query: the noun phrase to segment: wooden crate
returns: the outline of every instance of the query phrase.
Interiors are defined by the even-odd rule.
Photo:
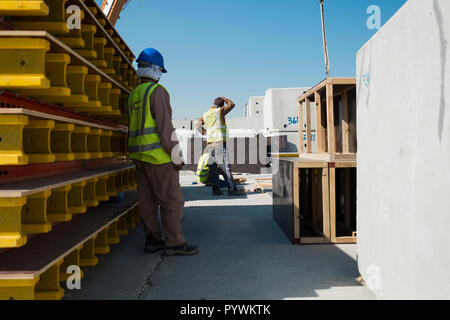
[[[335,162],[304,160],[288,158],[279,158],[279,171],[273,175],[273,217],[292,243],[297,244],[351,243],[356,243],[356,163],[352,161],[341,161]]]
[[[330,234],[327,220],[329,216],[328,207],[329,196],[328,189],[328,170],[327,163],[322,161],[310,161],[306,162],[291,158],[279,158],[279,170],[273,176],[273,215],[275,220],[292,243],[297,244],[315,244],[328,243],[330,238],[325,235]],[[321,205],[325,202],[325,206]]]
[[[300,141],[303,141],[303,129],[305,129],[307,138],[306,147],[301,143],[299,152],[301,159],[312,159],[328,161],[343,160],[356,160],[357,145],[356,132],[356,80],[353,78],[331,78],[323,81],[311,89],[299,98],[299,105]],[[316,118],[317,153],[312,153],[312,143],[311,139],[312,123],[311,118],[314,111]]]

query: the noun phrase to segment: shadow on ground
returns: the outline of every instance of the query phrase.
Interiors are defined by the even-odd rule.
[[[166,257],[161,261],[160,254],[145,255],[142,251],[144,238],[141,225],[122,240],[122,244],[113,248],[112,253],[101,258],[98,266],[87,270],[85,279],[82,280],[83,290],[68,292],[67,299],[136,299],[140,290],[144,288],[143,299],[154,300],[248,299],[252,300],[321,298],[326,299],[375,299],[370,291],[355,280],[358,276],[354,245],[293,246],[272,218],[272,199],[264,194],[250,194],[245,198],[237,199],[226,196],[215,198],[211,197],[211,189],[197,186],[184,186],[183,191],[186,202],[183,227],[187,240],[200,246],[201,251],[200,255],[189,257]]]
[[[354,253],[354,246],[292,246],[272,217],[271,199],[263,194],[249,195],[248,199],[235,200],[219,199],[210,205],[208,200],[197,200],[209,198],[209,188],[185,187],[183,191],[188,202],[194,199],[193,204],[185,209],[185,216],[183,224],[184,231],[189,241],[200,245],[202,254],[192,257],[166,257],[160,269],[152,278],[153,286],[146,297],[148,299],[274,299],[300,298],[314,298],[319,296],[332,299],[365,299],[374,297],[367,289],[355,280],[358,276],[357,264],[350,254]]]

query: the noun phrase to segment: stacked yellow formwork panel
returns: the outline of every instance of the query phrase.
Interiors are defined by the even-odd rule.
[[[14,30],[0,30],[0,90],[12,91],[20,96],[37,100],[46,105],[55,106],[69,114],[68,118],[48,116],[44,113],[27,115],[0,107],[0,166],[17,166],[27,170],[30,166],[82,162],[86,164],[127,158],[127,133],[123,128],[117,129],[118,124],[126,124],[126,100],[129,92],[139,84],[136,72],[132,65],[134,56],[118,34],[105,18],[93,0],[0,0],[0,13]],[[100,210],[104,205],[113,206],[109,201],[120,193],[136,191],[135,168],[127,161],[115,169],[98,167],[94,170],[81,172],[76,179],[73,172],[46,178],[36,177],[30,185],[25,181],[2,184],[0,179],[0,256],[23,249],[32,244],[35,235],[51,236],[57,224],[71,224],[79,216],[89,215],[90,210]],[[0,299],[60,299],[65,295],[60,281],[67,281],[68,275],[64,270],[71,266],[88,267],[98,264],[98,255],[110,253],[110,245],[119,243],[121,237],[139,221],[137,202],[95,232],[48,263],[46,267],[29,273],[9,270],[5,273],[0,266]],[[75,12],[67,9],[74,5],[79,8],[80,28],[72,28],[68,21]],[[81,122],[70,119],[71,112],[85,117],[87,121]],[[115,125],[98,125],[97,120],[108,121]]]

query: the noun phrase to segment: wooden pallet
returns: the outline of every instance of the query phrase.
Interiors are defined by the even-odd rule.
[[[350,243],[356,243],[356,177],[355,173],[356,163],[345,161],[331,163],[326,161],[296,160],[289,158],[281,158],[279,170],[273,177],[273,210],[274,218],[291,241],[296,244]]]
[[[273,214],[274,218],[293,244],[320,244],[328,242],[325,234],[330,232],[326,230],[317,231],[304,219],[303,215],[305,206],[301,199],[300,189],[304,181],[301,177],[300,172],[304,169],[316,170],[317,186],[324,190],[328,190],[328,180],[326,163],[321,161],[311,161],[305,162],[290,158],[283,158],[278,162],[280,163],[278,172],[273,175]],[[320,210],[314,210],[315,219],[326,221],[323,225],[327,226],[326,219],[328,219],[328,210],[322,210],[322,217],[318,216]],[[321,196],[326,203],[328,200],[328,193],[324,192]],[[315,196],[319,196],[316,192]],[[316,200],[315,204],[319,203]],[[320,174],[320,180],[318,179]]]
[[[316,116],[317,154],[327,154],[331,157],[326,161],[334,161],[334,157],[344,160],[353,160],[357,151],[356,132],[356,78],[331,78],[323,81],[311,89],[299,98],[299,122],[302,128],[299,132],[300,136],[300,141],[303,141],[303,126],[306,126],[306,135],[307,139],[306,148],[300,143],[300,157],[307,158],[318,159],[311,156],[312,152],[312,148],[311,133],[312,129],[311,116],[314,111]],[[315,107],[311,107],[314,101]]]

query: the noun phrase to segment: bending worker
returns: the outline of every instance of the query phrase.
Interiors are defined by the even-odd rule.
[[[211,163],[210,162],[210,156],[207,152],[200,157],[198,165],[196,174],[197,178],[197,181],[206,185],[207,186],[211,186],[210,167]],[[227,186],[227,183],[223,180],[219,180],[219,184],[221,188],[222,187]],[[225,177],[225,173],[223,171],[220,167],[218,167],[218,171],[219,175],[221,175]]]
[[[184,238],[181,225],[184,206],[184,201],[179,179],[179,172],[182,168],[183,164],[179,155],[179,145],[172,122],[172,111],[168,92],[162,85],[158,83],[162,73],[166,73],[163,57],[157,50],[150,48],[143,51],[137,60],[138,64],[138,69],[137,73],[142,82],[130,95],[128,99],[129,133],[129,148],[130,157],[136,166],[136,172],[140,205],[140,215],[143,223],[146,236],[145,252],[149,253],[164,250],[166,255],[190,255],[197,254],[200,249],[196,246],[187,244]],[[165,236],[164,240],[158,216],[158,209],[160,210],[161,218]]]
[[[228,194],[231,196],[239,196],[244,194],[240,191],[239,191],[234,183],[231,168],[228,157],[226,146],[228,133],[226,123],[225,116],[235,108],[235,104],[229,99],[222,97],[220,97],[214,100],[214,105],[206,112],[202,116],[199,120],[206,128],[207,140],[207,146],[204,152],[210,154],[210,176],[214,196],[223,194],[220,188],[220,184],[218,170],[218,164],[220,165],[224,173],[228,188]]]

